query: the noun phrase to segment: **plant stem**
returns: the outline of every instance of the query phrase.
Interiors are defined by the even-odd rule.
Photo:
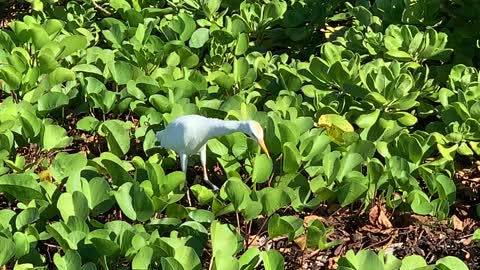
[[[248,248],[256,239],[259,235],[262,230],[267,223],[269,219],[269,216],[267,219],[266,217],[260,228],[257,234],[256,233],[254,237],[253,237],[251,241],[247,242],[247,244],[245,248],[245,249],[249,249]]]

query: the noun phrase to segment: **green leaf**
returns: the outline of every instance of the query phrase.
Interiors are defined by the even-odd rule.
[[[83,192],[87,198],[90,210],[92,216],[96,216],[103,213],[107,212],[114,205],[114,201],[110,194],[111,190],[109,183],[103,178],[99,177],[95,177],[88,182],[88,189],[85,188]]]
[[[193,186],[190,189],[196,198],[200,206],[201,205],[206,205],[210,203],[213,199],[215,195],[213,191],[210,189],[202,185],[197,184]]]
[[[222,224],[218,221],[212,222],[210,230],[211,234],[212,256],[216,257],[219,252],[224,256],[232,256],[236,254],[242,247],[242,241],[244,240],[238,238],[234,231],[231,230],[227,224]]]
[[[59,60],[74,53],[80,50],[86,49],[88,43],[87,38],[81,35],[73,35],[71,36],[67,36],[61,40],[59,44],[62,48],[63,49],[62,53],[58,56]]]
[[[175,249],[175,254],[174,258],[182,265],[184,269],[201,270],[202,268],[201,262],[194,249],[188,246],[182,246],[180,247]]]
[[[91,64],[78,64],[72,68],[72,72],[73,71],[77,73],[79,72],[86,73],[90,73],[98,75],[103,75],[102,71],[96,66]]]
[[[193,48],[200,48],[204,46],[205,44],[209,39],[209,30],[205,28],[197,28],[193,33],[189,41],[189,46]]]
[[[333,232],[333,227],[326,228],[324,224],[320,220],[316,219],[308,223],[307,232],[307,241],[306,246],[310,248],[317,248],[321,250],[324,250],[343,243],[339,240],[334,240],[329,242],[327,237],[329,233]]]
[[[115,61],[113,68],[110,68],[110,72],[112,73],[113,78],[119,85],[123,85],[127,84],[127,82],[133,79],[134,69],[133,71],[133,66],[129,63],[122,61]]]
[[[73,139],[72,138],[67,136],[67,133],[64,128],[61,127],[57,125],[47,124],[44,127],[42,138],[42,144],[43,148],[50,151],[50,150],[62,148],[67,146],[70,145]]]
[[[339,269],[384,269],[382,260],[375,252],[371,250],[365,249],[366,250],[361,250],[356,254],[351,250],[348,251],[345,256],[338,260],[338,265],[343,268]]]
[[[2,65],[0,68],[0,79],[6,82],[10,87],[14,89],[18,89],[20,86],[22,80],[21,73],[18,72],[13,66],[9,65]]]
[[[342,181],[346,175],[351,172],[363,162],[363,157],[358,153],[354,153],[350,152],[345,155],[342,159],[340,163],[340,168],[337,174],[337,179],[338,181]]]
[[[357,177],[346,180],[344,185],[343,185],[338,189],[337,198],[341,205],[343,207],[352,203],[362,196],[368,189],[368,188],[364,183],[366,182],[366,178],[362,177]]]
[[[39,212],[37,208],[30,207],[25,209],[18,214],[15,220],[15,224],[18,231],[22,230],[24,226],[33,223],[38,220],[39,220],[40,216]]]
[[[52,52],[50,50],[46,50],[50,53],[46,53],[40,54],[39,59],[40,74],[48,74],[50,73],[57,68],[59,64],[58,63],[55,59]]]
[[[268,234],[271,239],[282,235],[287,234],[290,241],[299,236],[304,231],[303,226],[303,220],[297,217],[293,216],[282,216],[281,218],[279,214],[275,214],[270,217],[268,224]]]
[[[407,200],[410,205],[412,210],[416,213],[422,215],[427,215],[431,213],[433,209],[432,208],[430,201],[428,197],[425,193],[420,190],[413,190],[413,191],[409,193]]]
[[[231,178],[233,179],[230,179],[225,183],[223,187],[230,201],[233,203],[234,207],[237,212],[245,208],[246,204],[250,201],[250,197],[249,196],[251,192],[250,188],[241,180],[236,178]]]
[[[73,250],[68,250],[65,252],[65,256],[61,257],[59,253],[55,253],[53,260],[56,267],[60,270],[81,270],[82,267],[81,262],[81,257],[79,253],[77,251]]]
[[[148,246],[145,246],[141,248],[140,249],[133,259],[132,264],[132,269],[149,269],[149,267],[151,263],[153,255],[153,251],[154,252],[152,248]]]
[[[67,81],[71,81],[75,79],[75,73],[70,69],[69,69],[62,67],[57,67],[56,69],[51,72],[48,76],[50,85],[53,86]]]
[[[372,112],[367,114],[362,114],[355,120],[355,124],[361,128],[368,128],[374,125],[378,119],[381,110],[377,109]]]
[[[15,254],[15,245],[13,241],[4,237],[0,236],[0,265],[6,265]]]
[[[128,152],[130,148],[130,142],[129,131],[125,127],[121,121],[117,120],[107,120],[102,124],[100,128],[106,135],[107,142],[109,150],[116,155],[120,157],[124,156]]]
[[[246,53],[249,47],[249,39],[247,34],[245,33],[240,33],[237,39],[237,43],[235,49],[235,55],[241,55]]]
[[[94,117],[90,116],[86,116],[79,120],[76,125],[77,129],[89,132],[97,131],[96,130],[100,124],[100,121]]]
[[[260,258],[260,251],[258,247],[250,247],[245,253],[241,255],[239,259],[239,263],[240,269],[245,270],[253,270]]]
[[[170,53],[166,60],[166,64],[170,67],[175,67],[179,65],[181,60],[180,56],[175,52],[171,52],[173,53]]]
[[[277,187],[277,188],[268,187],[263,189],[262,188],[261,201],[263,208],[263,213],[269,216],[279,209],[286,206],[290,203],[290,198],[286,192],[282,189]]]
[[[277,250],[272,249],[263,252],[262,251],[261,256],[265,270],[283,270],[284,268],[284,259],[280,252],[277,251]]]
[[[14,233],[13,238],[14,241],[16,246],[16,256],[19,257],[25,256],[26,254],[30,253],[30,244],[27,234],[18,231]]]
[[[439,270],[467,270],[469,269],[465,263],[458,258],[453,256],[448,256],[437,260],[436,265]]]
[[[480,239],[480,229],[476,229],[473,234],[472,239],[475,241],[479,241]],[[477,211],[478,214],[478,209]],[[478,206],[476,207],[478,208]]]
[[[161,257],[160,260],[162,269],[169,270],[181,270],[185,269],[183,267],[177,260],[172,257]]]
[[[87,164],[87,158],[83,154],[79,153],[73,154],[68,154],[63,152],[56,155],[53,161],[50,169],[52,176],[57,182],[61,182],[63,179],[67,178],[72,175],[78,174],[83,169],[84,169]]]
[[[301,160],[301,156],[299,151],[296,147],[294,143],[290,142],[288,142],[283,145],[283,171],[287,173],[295,172],[300,168]]]
[[[188,216],[193,220],[203,224],[210,223],[215,219],[214,214],[210,211],[201,209],[197,209],[189,213]]]
[[[219,252],[215,258],[214,263],[214,268],[217,269],[234,270],[238,270],[239,268],[239,264],[237,259],[231,256],[226,256]]]
[[[258,183],[258,184],[266,182],[269,178],[273,170],[273,165],[272,160],[262,153],[261,155],[257,155],[254,160],[253,170],[252,175],[252,180],[254,183]]]
[[[106,158],[101,161],[101,163],[106,169],[111,176],[112,178],[112,184],[119,186],[126,182],[133,182],[133,178],[132,177],[125,168],[114,160],[111,160]]]
[[[34,199],[39,200],[45,200],[39,184],[31,175],[27,174],[9,174],[0,176],[0,191],[8,194],[20,201],[27,202]]]
[[[127,0],[112,0],[110,2],[109,0],[109,5],[116,10],[122,10],[126,11],[130,9],[131,9],[131,7]]]
[[[49,112],[55,109],[59,108],[63,106],[68,105],[69,101],[69,98],[65,94],[57,92],[49,92],[43,95],[42,95],[38,101],[38,110],[41,112]]]
[[[65,24],[63,21],[56,19],[47,19],[44,24],[43,26],[48,34],[49,35],[55,35],[59,33],[61,31]]]
[[[84,220],[88,217],[89,211],[88,202],[84,194],[78,191],[74,191],[73,194],[67,192],[60,195],[57,202],[57,207],[64,221],[68,221],[69,216],[76,216]]]
[[[151,218],[154,212],[152,202],[147,196],[144,189],[139,186],[138,183],[126,182],[114,193],[115,198],[119,206],[122,211],[128,218],[132,220],[145,221]]]
[[[422,267],[427,266],[427,264],[424,258],[418,255],[409,255],[411,256],[406,256],[402,261],[402,263],[400,269],[401,270],[405,270],[421,268]]]
[[[448,200],[451,204],[452,202],[453,204],[456,199],[456,186],[453,180],[445,175],[443,174],[439,174],[435,177],[435,181],[439,194],[439,198],[441,199]]]
[[[49,42],[50,42],[50,39],[46,30],[41,27],[42,26],[36,25],[31,25],[29,31],[36,49],[36,50],[40,50],[43,46]]]
[[[233,41],[234,39],[234,37],[229,33],[225,31],[221,30],[214,30],[216,31],[212,31],[211,34],[214,38],[215,40],[221,44],[227,44]]]
[[[178,14],[178,18],[180,18],[182,22],[183,29],[179,32],[180,36],[180,40],[184,41],[185,43],[190,37],[191,39],[192,34],[195,30],[196,26],[195,21],[192,17],[192,16],[184,12],[182,12]]]

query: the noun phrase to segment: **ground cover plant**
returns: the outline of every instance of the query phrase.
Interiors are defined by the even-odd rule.
[[[480,136],[480,20],[477,14],[480,4],[473,0],[247,0],[160,0],[30,0],[22,1],[0,0],[0,112],[0,265],[5,269],[300,269],[458,269],[480,269],[479,224]],[[223,119],[259,121],[265,129],[265,141],[271,155],[270,160],[254,142],[239,132],[210,140],[207,147],[209,178],[221,189],[218,193],[203,184],[201,168],[191,167],[186,175],[181,171],[176,154],[158,146],[154,134],[178,116],[194,113]],[[191,190],[193,206],[187,205],[185,186]]]

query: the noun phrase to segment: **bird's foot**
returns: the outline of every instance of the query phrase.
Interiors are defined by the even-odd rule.
[[[186,189],[186,195],[189,207],[193,206],[192,205],[190,194],[190,189],[188,186]]]
[[[214,192],[218,193],[219,189],[216,185],[211,182],[210,182],[208,178],[204,178],[204,180],[207,184],[211,186]]]

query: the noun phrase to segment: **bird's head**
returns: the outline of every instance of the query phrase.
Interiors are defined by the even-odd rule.
[[[251,120],[252,121],[247,121],[247,127],[246,134],[253,139],[257,141],[257,142],[268,157],[270,158],[270,156],[267,148],[264,141],[264,133],[263,129],[259,123],[255,121]]]

